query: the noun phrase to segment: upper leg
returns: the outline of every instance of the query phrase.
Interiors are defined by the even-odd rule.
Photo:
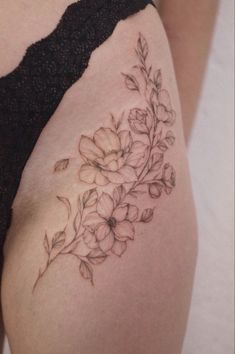
[[[151,6],[118,25],[113,35],[93,53],[89,66],[83,77],[68,91],[54,115],[44,130],[26,166],[20,187],[14,203],[13,222],[7,238],[2,288],[2,299],[5,325],[14,354],[29,353],[95,353],[99,354],[132,353],[178,354],[181,348],[190,298],[195,260],[195,220],[182,129],[180,108],[171,59],[165,35],[158,17]],[[146,59],[148,69],[152,64],[152,72],[161,69],[162,77],[162,89],[169,93],[172,108],[176,113],[176,122],[170,127],[160,121],[156,136],[162,131],[154,157],[146,166],[146,173],[150,172],[151,167],[158,160],[158,169],[143,180],[156,179],[151,185],[141,185],[142,194],[117,201],[119,193],[112,195],[115,188],[124,184],[126,192],[135,172],[139,176],[150,151],[146,148],[145,154],[137,155],[137,147],[143,149],[148,145],[146,130],[153,131],[153,124],[149,121],[139,125],[131,119],[141,118],[133,109],[151,109],[150,99],[153,82],[145,87],[144,73],[133,67],[141,60],[134,54],[137,45]],[[126,148],[126,155],[104,169],[106,172],[119,171],[121,165],[129,166],[121,175],[126,183],[116,180],[117,176],[104,173],[95,180],[92,168],[83,167],[93,161],[94,170],[94,156],[100,154],[102,144],[108,139],[111,146],[120,144],[120,134],[110,132],[110,112],[117,119],[124,113],[121,129],[126,140],[116,150]],[[110,251],[104,252],[107,231],[94,229],[94,219],[86,216],[98,208],[101,213],[110,214],[110,200],[120,202],[125,223],[119,231],[113,231],[116,241],[123,241]],[[87,228],[90,233],[80,244],[61,252],[67,244],[72,241],[80,222],[75,218],[78,208],[78,196],[83,201],[86,222],[81,221],[81,232]],[[163,119],[164,105],[169,107],[168,96],[165,91],[158,96],[152,97],[154,104],[159,106],[157,115]],[[81,135],[92,138],[101,127],[105,128],[91,147],[88,142],[81,146]],[[97,188],[88,203],[89,193],[83,194],[91,188]],[[132,148],[135,163],[131,162],[129,147]],[[119,219],[109,220],[109,227],[114,229],[114,223]],[[43,275],[48,259],[51,252],[48,270]],[[122,251],[126,250],[121,258],[115,256]],[[131,216],[124,210],[131,208]],[[174,170],[176,174],[176,187],[174,183]],[[108,215],[104,223],[107,230]],[[135,75],[124,77],[122,73]],[[160,163],[161,153],[165,160]],[[55,258],[56,252],[62,253]],[[134,146],[132,140],[138,141]]]

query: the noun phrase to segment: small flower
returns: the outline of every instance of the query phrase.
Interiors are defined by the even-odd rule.
[[[158,90],[160,91],[153,90],[151,94],[151,101],[154,107],[154,110],[158,120],[163,122],[164,123],[169,126],[173,125],[176,117],[176,113],[172,108],[170,97],[168,91],[164,89]]]
[[[128,158],[131,152],[132,140],[130,132],[126,130],[123,130],[118,133],[109,128],[100,128],[95,133],[93,139],[82,135],[79,146],[79,150],[82,157],[86,163],[82,165],[79,174],[81,181],[85,182],[89,184],[106,185],[111,182],[119,184],[127,182],[134,182],[137,178],[136,171],[131,162],[128,162]]]
[[[115,207],[112,199],[110,195],[103,192],[98,201],[97,206],[96,212],[93,212],[87,215],[84,221],[83,226],[88,229],[95,233],[97,241],[101,250],[104,252],[111,251],[119,256],[126,250],[126,241],[134,239],[135,230],[133,224],[128,218],[128,212],[130,212],[127,204],[120,205]],[[134,210],[130,211],[133,215]]]
[[[137,108],[132,108],[134,109],[131,109],[128,120],[129,122],[130,127],[134,133],[135,132],[137,134],[148,134],[151,128],[151,120],[146,110]]]
[[[176,174],[174,169],[168,162],[166,165],[165,163],[163,170],[163,174],[162,178],[165,185],[165,190],[167,194],[170,194],[173,188],[175,187],[176,183]]]
[[[174,124],[175,119],[176,115],[175,111],[172,110],[168,111],[166,107],[164,105],[160,104],[156,107],[156,114],[159,121],[161,121],[166,124],[170,126]]]
[[[141,216],[140,221],[146,223],[150,222],[151,221],[152,221],[154,214],[154,209],[152,208],[148,208],[144,210]]]

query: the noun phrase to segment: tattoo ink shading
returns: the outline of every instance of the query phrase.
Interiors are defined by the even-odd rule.
[[[122,73],[126,88],[133,94],[142,96],[145,102],[145,107],[134,107],[117,119],[111,114],[110,126],[98,128],[92,136],[82,135],[79,141],[79,154],[83,161],[79,171],[79,179],[91,187],[84,192],[78,195],[76,207],[73,211],[70,201],[66,197],[57,196],[57,200],[66,207],[67,221],[63,229],[55,233],[52,238],[45,233],[43,245],[47,256],[47,263],[40,270],[34,285],[33,290],[55,259],[62,255],[75,257],[79,264],[80,277],[90,281],[94,286],[94,270],[96,266],[104,262],[110,255],[121,256],[126,252],[129,243],[134,240],[139,223],[150,223],[154,216],[154,208],[141,209],[136,203],[142,195],[147,195],[152,199],[159,199],[163,193],[170,195],[176,184],[176,174],[173,166],[164,160],[166,151],[174,145],[175,137],[173,133],[169,128],[174,125],[176,114],[172,107],[168,91],[163,87],[163,83],[161,70],[154,71],[148,64],[149,47],[145,38],[140,32],[135,50],[138,62],[133,68],[132,73]],[[56,162],[54,168],[54,173],[62,173],[69,165],[69,159],[65,158]],[[67,225],[73,225],[73,236],[68,238]],[[121,128],[126,115],[129,129]],[[105,192],[102,188],[108,185],[112,187],[112,192]]]

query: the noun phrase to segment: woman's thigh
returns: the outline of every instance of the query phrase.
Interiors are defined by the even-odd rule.
[[[87,69],[81,79],[68,90],[56,111],[43,131],[26,166],[14,204],[13,221],[7,237],[2,285],[2,302],[5,325],[13,354],[121,354],[179,354],[182,346],[191,294],[196,254],[196,225],[182,127],[180,106],[171,57],[166,37],[156,11],[152,6],[148,6],[145,10],[119,23],[111,37],[93,52]]]

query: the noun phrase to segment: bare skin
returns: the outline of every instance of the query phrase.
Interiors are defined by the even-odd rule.
[[[170,54],[165,35],[158,17],[151,7],[140,14],[119,25],[112,38],[93,54],[90,67],[85,76],[69,91],[40,138],[26,168],[14,206],[15,210],[13,224],[9,233],[5,251],[6,257],[2,294],[6,329],[8,333],[13,354],[31,353],[33,348],[38,348],[38,353],[89,353],[96,348],[96,353],[180,353],[186,324],[192,286],[196,255],[196,232],[195,219],[186,159],[180,108]],[[123,110],[127,111],[142,104],[140,100],[127,93],[120,73],[129,71],[135,61],[133,53],[140,29],[145,36],[151,49],[149,60],[153,66],[162,70],[164,86],[169,92],[177,117],[174,129],[176,140],[174,147],[167,157],[175,167],[177,178],[177,186],[170,196],[165,196],[157,202],[157,214],[151,223],[139,227],[135,240],[120,260],[116,258],[110,259],[98,267],[94,289],[80,277],[75,260],[58,259],[32,295],[32,287],[38,274],[38,269],[45,260],[43,244],[45,228],[55,232],[58,225],[62,228],[65,220],[65,216],[54,200],[57,194],[69,196],[73,203],[79,194],[86,190],[77,177],[77,173],[82,164],[77,155],[77,148],[81,132],[91,136],[95,130],[104,125],[108,125],[110,111],[118,114]],[[53,167],[58,160],[66,155],[72,157],[72,168],[65,171],[66,175],[53,176]],[[30,41],[36,41],[43,34],[32,30],[33,35],[20,45],[17,52],[19,59]],[[116,69],[99,73],[105,57],[108,64],[115,48],[118,48],[113,65]],[[12,55],[12,64],[2,62],[2,74],[6,73],[11,67],[16,54]],[[150,202],[149,196],[143,199],[143,207],[148,209]],[[63,326],[63,334],[67,339],[61,343],[61,326]],[[21,303],[20,307],[14,308],[15,300]],[[128,33],[128,37],[123,41],[123,32]],[[157,51],[160,45],[163,49],[161,54]],[[48,21],[48,30],[54,21]],[[127,335],[128,328],[134,329]],[[87,96],[91,102],[87,106]],[[66,148],[61,147],[61,140]],[[91,85],[91,80],[97,84]],[[38,165],[39,160],[44,162]]]
[[[204,73],[210,48],[211,39],[213,32],[219,0],[207,0],[198,2],[194,0],[185,1],[185,0],[174,1],[170,0],[160,0],[159,12],[165,29],[166,30],[172,53],[177,81],[179,89],[181,101],[184,130],[186,140],[189,140],[193,124]]]

